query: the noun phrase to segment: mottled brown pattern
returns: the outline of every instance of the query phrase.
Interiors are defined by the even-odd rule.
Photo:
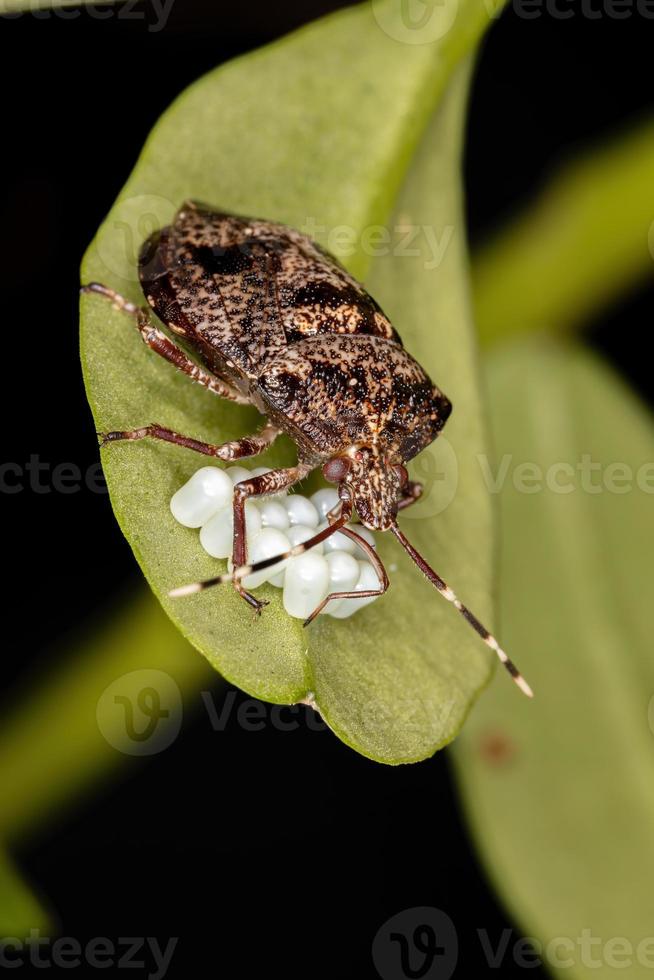
[[[213,212],[204,205],[186,201],[178,213],[173,224],[152,236],[144,245],[141,260],[141,278],[146,297],[162,320],[170,325],[178,322],[186,335],[220,352],[226,361],[232,361],[251,378],[267,357],[300,338],[321,333],[363,333],[387,337],[401,343],[390,322],[360,284],[308,237],[284,225]]]
[[[299,341],[271,359],[259,380],[260,390],[276,416],[285,418],[293,429],[304,456],[315,455],[315,462],[319,462],[351,446],[370,447],[374,456],[389,464],[408,461],[435,439],[449,413],[449,403],[432,383],[420,366],[404,349],[383,338],[360,336],[322,336]]]
[[[258,455],[283,431],[298,444],[298,465],[254,476],[235,485],[233,504],[233,571],[168,593],[177,598],[228,581],[258,614],[265,604],[242,586],[243,577],[314,547],[338,531],[358,541],[376,570],[380,588],[329,594],[307,619],[305,626],[333,599],[382,595],[390,585],[383,564],[371,546],[346,526],[355,507],[360,521],[371,529],[390,530],[424,575],[490,647],[525,694],[532,696],[530,687],[495,639],[410,543],[396,522],[397,513],[420,498],[421,485],[410,481],[403,465],[436,438],[450,414],[451,404],[411,356],[377,304],[337,262],[305,236],[283,225],[216,212],[195,202],[185,202],[172,224],[145,241],[139,260],[140,279],[149,305],[172,332],[182,337],[209,370],[204,370],[149,320],[149,314],[101,283],[88,283],[82,291],[101,295],[132,317],[146,344],[197,382],[225,398],[254,404],[268,420],[258,434],[215,446],[154,423],[135,429],[104,433],[101,444],[154,438],[226,461]],[[328,515],[330,524],[285,554],[247,565],[245,509],[246,498],[288,489],[322,463],[325,478],[338,483],[339,512]]]
[[[360,518],[372,527],[385,528],[394,517],[401,496],[390,465],[408,461],[436,438],[452,409],[448,400],[403,347],[401,339],[372,297],[341,265],[307,237],[285,225],[217,212],[195,202],[185,202],[171,225],[152,236],[143,247],[139,271],[145,295],[158,316],[193,348],[212,373],[250,398],[270,420],[296,440],[300,462],[313,467],[340,453],[355,459],[348,478]]]

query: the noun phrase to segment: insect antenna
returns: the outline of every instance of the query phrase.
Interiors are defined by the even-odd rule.
[[[281,561],[299,555],[321,543],[333,534],[342,529],[349,518],[349,513],[343,513],[336,521],[304,542],[297,545],[286,552],[243,566],[234,569],[230,572],[202,581],[188,584],[171,590],[168,594],[170,598],[178,598],[201,592],[208,588],[241,579],[248,575],[265,569],[275,565]]]
[[[444,581],[428,564],[411,544],[397,525],[392,524],[390,529],[408,554],[425,576],[435,587],[445,599],[452,603],[455,607],[485,642],[496,654],[522,692],[529,697],[533,697],[533,691],[514,663],[510,659],[493,636],[458,598]]]

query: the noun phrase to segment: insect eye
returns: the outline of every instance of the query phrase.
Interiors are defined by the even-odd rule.
[[[323,465],[322,470],[323,476],[328,482],[335,483],[339,483],[345,478],[351,467],[351,461],[343,457],[335,457]]]
[[[409,478],[407,469],[401,464],[397,464],[393,466],[393,468],[399,480],[401,490],[405,487],[408,482]]]

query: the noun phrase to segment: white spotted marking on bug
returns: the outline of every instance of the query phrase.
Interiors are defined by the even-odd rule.
[[[243,586],[249,590],[257,588],[265,582],[283,590],[283,602],[288,615],[305,620],[329,593],[378,589],[380,581],[371,563],[364,559],[364,551],[351,539],[338,531],[311,549],[242,578]],[[294,492],[248,499],[245,504],[248,563],[272,558],[302,544],[328,525],[327,514],[339,505],[337,490],[326,488],[315,492],[310,499]],[[228,559],[228,571],[232,571],[233,518],[232,501],[234,485],[267,472],[269,468],[261,467],[251,470],[241,466],[231,466],[226,469],[215,466],[203,466],[171,498],[171,511],[176,520],[185,527],[199,530],[199,541],[204,550],[214,558]],[[320,613],[343,620],[374,600],[374,596],[361,599],[335,599],[326,604]],[[374,534],[358,523],[352,528],[372,546],[376,546]],[[200,590],[190,587],[175,592],[190,594]]]

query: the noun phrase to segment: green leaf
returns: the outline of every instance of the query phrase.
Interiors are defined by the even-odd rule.
[[[354,274],[364,276],[370,263],[361,233],[388,220],[415,150],[457,64],[474,45],[490,19],[483,0],[450,1],[435,9],[443,35],[432,43],[409,43],[397,4],[386,1],[347,10],[212,73],[187,90],[158,122],[134,171],[84,260],[82,280],[99,280],[142,303],[136,275],[136,250],[149,231],[170,219],[179,203],[190,196],[233,211],[276,219],[313,232],[334,249],[330,231],[346,224],[358,246],[342,258]],[[169,514],[169,497],[202,462],[184,449],[144,442],[103,449],[103,462],[116,516],[155,593],[182,631],[225,677],[256,697],[283,703],[311,700],[342,739],[366,755],[392,764],[424,758],[453,738],[491,669],[488,652],[388,541],[382,552],[399,566],[388,596],[343,623],[323,617],[308,630],[285,614],[277,590],[264,586],[262,594],[273,601],[257,623],[230,587],[172,603],[165,596],[170,587],[216,574],[223,566],[203,553],[195,533],[177,526]],[[462,78],[450,90],[429,134],[429,149],[418,158],[399,200],[415,222],[454,233],[440,265],[389,256],[371,278],[409,347],[456,402],[456,416],[447,430],[461,467],[460,491],[450,509],[439,515],[450,487],[440,484],[407,527],[482,616],[489,616],[491,524],[487,491],[469,462],[484,444],[465,275],[459,175],[465,88]],[[144,348],[131,322],[96,296],[82,301],[82,358],[89,399],[99,431],[158,421],[199,438],[218,443],[255,430],[256,412],[214,400]],[[267,464],[289,463],[295,456],[288,440],[262,457]],[[434,466],[449,464],[453,453],[445,442],[426,459]]]
[[[554,327],[561,332],[583,325],[630,289],[651,279],[654,248],[654,227],[651,216],[654,211],[654,123],[648,121],[585,154],[562,168],[527,208],[480,249],[473,262],[473,292],[481,342],[492,342],[514,334]]]
[[[22,943],[28,938],[32,929],[48,934],[52,928],[48,914],[4,853],[0,851],[0,946],[13,938]],[[8,946],[5,959],[9,961],[17,954]]]
[[[39,685],[32,682],[22,699],[17,692],[12,710],[4,713],[0,727],[0,785],[12,788],[0,796],[0,841],[9,842],[21,841],[62,807],[93,787],[94,782],[120,765],[137,763],[143,752],[134,753],[126,728],[126,711],[114,698],[115,693],[131,699],[136,705],[141,691],[154,688],[162,700],[176,709],[160,733],[154,730],[152,743],[142,743],[143,750],[166,747],[154,740],[167,734],[165,728],[178,722],[188,695],[209,684],[213,674],[204,660],[189,646],[147,592],[123,606],[102,629],[99,625],[71,645],[66,659],[54,658],[53,674],[43,676]],[[146,719],[139,712],[135,727],[145,729]]]
[[[650,937],[647,965],[637,945],[652,935],[651,885],[654,875],[654,701],[654,664],[651,654],[651,585],[654,577],[652,508],[654,487],[654,430],[650,416],[616,376],[597,359],[574,346],[542,341],[506,347],[489,357],[488,370],[498,469],[505,454],[513,456],[502,493],[501,617],[507,642],[535,688],[535,701],[526,704],[497,679],[452,748],[467,814],[491,877],[521,928],[545,944],[544,963],[567,978],[613,976],[619,959],[629,978],[651,973],[654,943]],[[571,493],[543,491],[519,492],[514,483],[517,465],[534,462],[551,482],[576,487]],[[631,967],[627,962],[609,943],[621,936],[632,944]],[[599,941],[584,953],[584,929]],[[572,960],[574,965],[557,967],[555,958]],[[558,937],[565,937],[565,945],[546,947]]]

